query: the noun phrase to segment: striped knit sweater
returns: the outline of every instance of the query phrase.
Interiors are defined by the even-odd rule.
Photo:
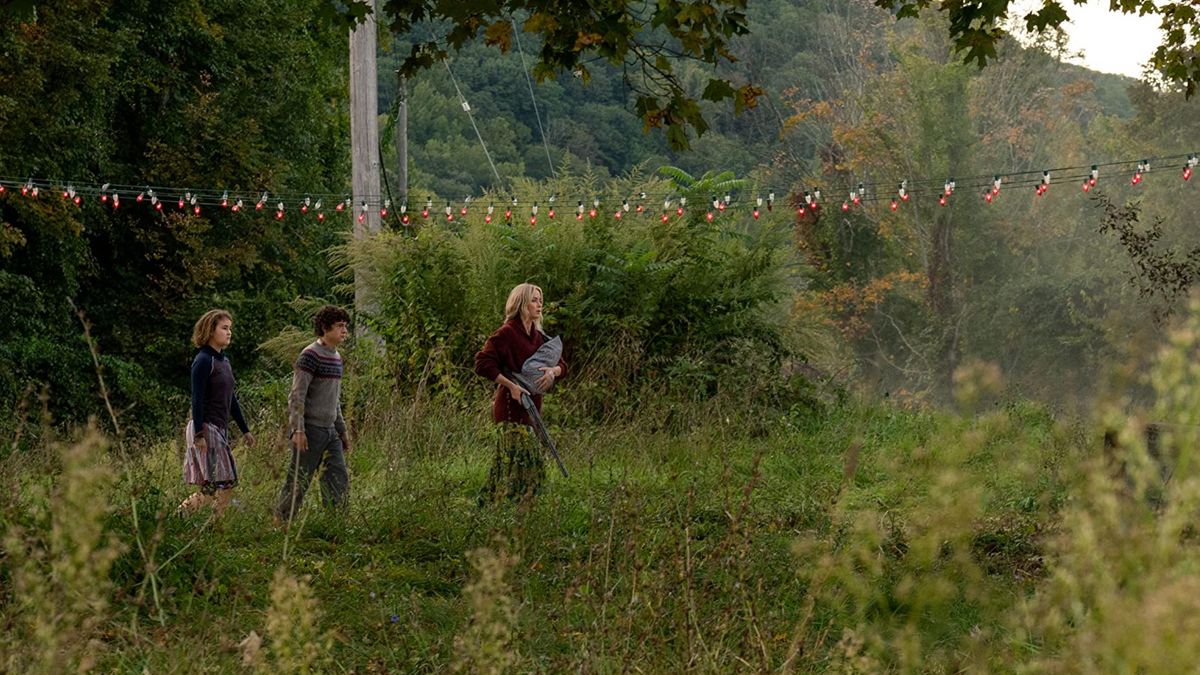
[[[327,428],[333,426],[339,434],[345,434],[345,424],[340,408],[340,388],[343,371],[342,359],[338,352],[315,341],[303,350],[294,365],[293,382],[288,401],[289,427],[292,432],[302,430],[307,425]]]

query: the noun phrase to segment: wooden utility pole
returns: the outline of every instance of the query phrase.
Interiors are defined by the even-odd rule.
[[[406,203],[408,192],[407,152],[407,104],[406,79],[400,71],[396,71],[398,84],[397,99],[397,110],[395,122],[394,140],[397,158],[397,179],[400,203]]]
[[[377,25],[373,0],[372,12],[368,13],[366,20],[352,28],[350,34],[350,91],[352,158],[352,178],[354,238],[360,239],[380,231],[381,186],[380,177],[376,51],[377,47]],[[371,310],[370,295],[359,270],[355,270],[355,308],[360,313]]]

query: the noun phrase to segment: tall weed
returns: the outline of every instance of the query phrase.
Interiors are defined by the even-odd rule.
[[[76,442],[57,446],[61,459],[61,474],[41,476],[27,483],[25,491],[9,509],[10,523],[3,542],[12,584],[10,622],[2,639],[5,669],[11,672],[58,673],[70,670],[90,670],[103,650],[102,631],[109,614],[111,598],[110,567],[125,545],[104,529],[105,517],[112,507],[112,489],[115,483],[108,440],[92,426]]]

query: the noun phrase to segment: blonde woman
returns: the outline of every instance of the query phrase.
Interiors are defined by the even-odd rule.
[[[237,470],[228,436],[229,419],[236,422],[244,436],[247,446],[254,446],[255,440],[247,426],[237,398],[232,368],[224,352],[232,340],[232,316],[224,310],[215,309],[207,312],[197,321],[193,329],[192,342],[198,350],[193,359],[191,371],[191,406],[192,418],[185,430],[186,449],[183,468],[184,481],[199,488],[179,506],[182,512],[191,512],[211,502],[219,515],[231,500],[231,490],[238,482]]]
[[[493,404],[493,420],[498,425],[499,437],[493,462],[486,482],[480,494],[480,503],[531,498],[538,492],[545,477],[545,468],[538,442],[530,427],[531,421],[520,401],[522,393],[530,394],[506,374],[520,373],[524,363],[548,339],[542,331],[543,293],[537,285],[522,283],[511,290],[505,306],[505,322],[487,340],[482,350],[475,355],[475,373],[497,383]],[[565,363],[560,359],[556,366],[541,368],[542,374],[536,384],[539,391],[546,391],[567,373]],[[539,412],[542,404],[542,394],[534,393],[531,397]]]

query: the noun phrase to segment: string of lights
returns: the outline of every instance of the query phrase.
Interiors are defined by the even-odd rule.
[[[759,187],[749,190],[732,190],[696,204],[695,190],[643,192],[607,200],[598,195],[564,200],[559,195],[521,196],[493,192],[446,202],[443,209],[435,207],[432,196],[412,207],[405,201],[393,208],[391,200],[381,195],[365,197],[356,203],[349,195],[334,193],[273,193],[267,190],[205,189],[0,176],[0,195],[18,195],[31,199],[56,194],[80,207],[85,199],[96,199],[114,210],[131,206],[151,208],[158,212],[180,211],[198,216],[213,208],[235,213],[273,213],[277,221],[294,212],[324,221],[328,214],[354,214],[362,221],[369,210],[376,209],[385,220],[390,214],[406,226],[417,216],[423,219],[440,216],[449,221],[468,216],[473,210],[481,210],[488,224],[501,215],[510,223],[520,208],[527,204],[529,222],[535,225],[540,214],[553,220],[564,203],[579,221],[610,210],[615,218],[654,212],[661,200],[663,219],[672,211],[679,217],[690,208],[702,208],[710,221],[731,208],[749,208],[754,218],[759,218],[764,208],[772,212],[784,198],[800,215],[833,202],[844,211],[874,203],[886,203],[893,212],[906,201],[934,198],[940,206],[948,206],[961,195],[976,195],[989,204],[1004,191],[1033,187],[1036,198],[1045,195],[1053,185],[1077,183],[1085,193],[1098,186],[1102,171],[1128,177],[1130,186],[1140,186],[1153,167],[1177,166],[1184,181],[1189,181],[1200,160],[1198,152],[1158,157],[969,176],[963,180],[922,178],[893,181],[861,181],[822,191],[811,176],[796,177],[789,187]]]

